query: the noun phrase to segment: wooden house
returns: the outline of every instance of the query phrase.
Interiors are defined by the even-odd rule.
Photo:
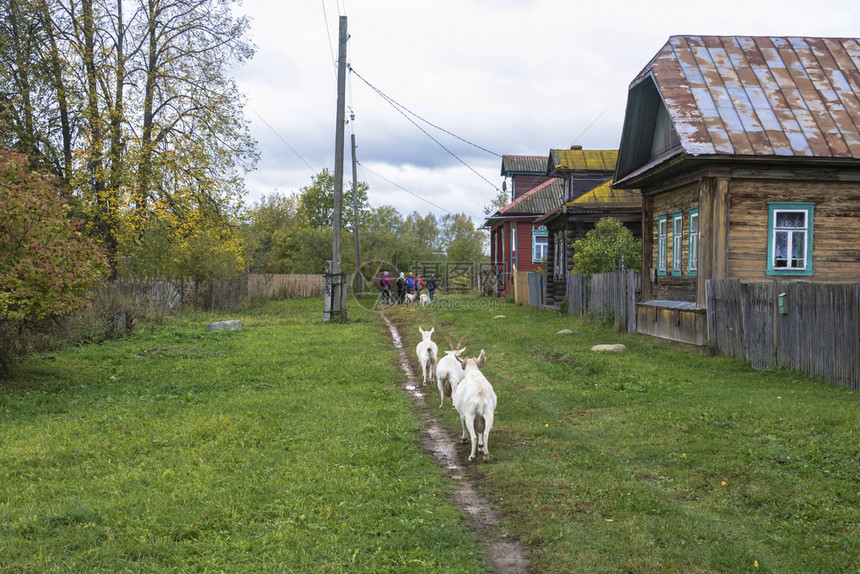
[[[496,280],[496,293],[501,296],[510,293],[510,274],[513,269],[526,272],[545,268],[547,252],[547,230],[535,224],[535,220],[561,204],[562,198],[561,180],[546,174],[547,156],[504,155],[502,159],[501,175],[511,180],[511,202],[488,217],[482,227],[490,230],[490,260]]]
[[[637,239],[641,239],[641,197],[638,190],[614,189],[610,186],[615,170],[618,150],[583,150],[581,146],[573,146],[569,149],[558,149],[550,150],[546,171],[547,175],[557,177],[563,182],[563,204],[535,220],[537,225],[546,227],[548,238],[546,293],[545,306],[556,307],[567,294],[567,278],[573,268],[573,242],[584,237],[601,218],[613,217],[621,221]]]
[[[640,188],[643,198],[643,288],[637,312],[638,332],[701,345],[707,338],[706,280],[859,282],[860,275],[860,40],[851,38],[673,36],[630,84],[614,184],[615,188]]]

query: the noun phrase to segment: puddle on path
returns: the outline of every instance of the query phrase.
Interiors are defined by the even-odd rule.
[[[458,452],[459,436],[453,436],[441,426],[425,400],[426,394],[422,389],[430,389],[419,384],[413,370],[411,362],[396,327],[383,315],[384,320],[390,332],[394,346],[400,350],[400,366],[406,377],[403,387],[415,404],[421,408],[425,422],[422,436],[424,447],[446,470],[446,475],[456,481],[457,487],[454,493],[454,500],[457,505],[471,516],[471,525],[487,543],[486,552],[490,563],[497,574],[528,574],[528,564],[523,547],[516,541],[503,538],[497,527],[498,519],[492,510],[489,501],[478,493],[472,480],[468,478]]]

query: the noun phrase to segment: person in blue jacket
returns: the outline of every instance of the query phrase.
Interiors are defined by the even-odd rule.
[[[414,275],[410,272],[406,280],[406,288],[407,294],[414,294],[417,289],[416,281]]]

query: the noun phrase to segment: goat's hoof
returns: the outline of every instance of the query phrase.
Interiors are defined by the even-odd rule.
[[[484,454],[483,458],[483,462],[485,463],[489,463],[489,456],[486,454]]]
[[[465,438],[461,438],[461,444],[466,444],[468,441],[469,440]]]
[[[470,461],[470,462],[475,460],[476,457],[474,456],[469,456],[468,460]]]

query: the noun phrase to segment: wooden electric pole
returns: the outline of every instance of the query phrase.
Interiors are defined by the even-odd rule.
[[[339,319],[346,319],[346,286],[340,268],[340,244],[342,220],[343,169],[344,153],[345,101],[346,67],[347,25],[347,16],[340,16],[337,92],[335,159],[335,177],[332,258],[326,269],[324,312],[324,321],[334,318]]]
[[[357,164],[356,156],[355,133],[351,134],[352,160],[352,176],[353,198],[353,223],[355,242],[355,272],[353,284],[354,293],[363,292],[363,277],[360,273],[360,246],[358,212],[357,172],[356,166]]]

